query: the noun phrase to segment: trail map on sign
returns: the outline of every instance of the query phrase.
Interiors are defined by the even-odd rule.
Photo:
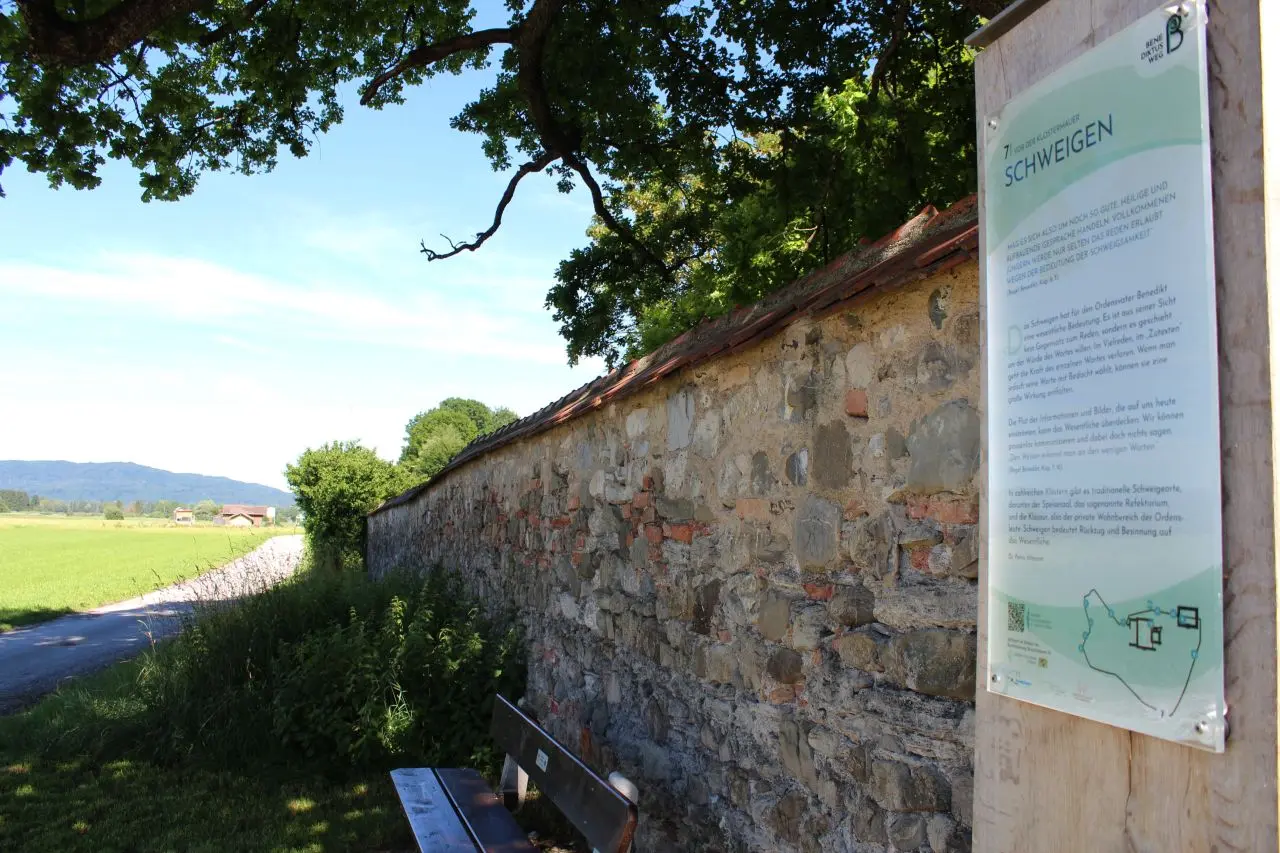
[[[1079,649],[1090,668],[1099,673],[1116,678],[1149,710],[1171,717],[1178,711],[1193,673],[1203,639],[1198,608],[1189,606],[1163,608],[1151,602],[1142,610],[1121,617],[1106,602],[1095,588],[1083,598],[1086,624]],[[1172,668],[1175,678],[1185,668],[1186,675],[1176,696],[1149,688],[1144,677],[1154,665]]]

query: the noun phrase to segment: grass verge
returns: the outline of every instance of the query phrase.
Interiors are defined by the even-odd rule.
[[[338,775],[314,762],[307,768],[272,762],[247,764],[236,770],[204,763],[193,757],[170,761],[141,747],[151,728],[148,710],[136,691],[143,664],[135,662],[118,666],[57,693],[23,714],[0,719],[0,849],[29,853],[125,851],[386,851],[411,849],[413,844],[386,773],[371,771]]]

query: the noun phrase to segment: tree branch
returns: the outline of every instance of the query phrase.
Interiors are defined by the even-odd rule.
[[[629,226],[617,219],[607,207],[600,186],[585,163],[573,154],[564,154],[562,160],[577,172],[587,186],[592,198],[594,211],[605,225],[642,255],[644,259],[658,270],[660,276],[664,281],[671,282],[673,278],[671,271],[663,261],[643,242],[637,237]]]
[[[505,210],[513,198],[517,186],[522,179],[528,175],[546,168],[559,158],[555,155],[545,151],[533,160],[521,166],[511,179],[496,208],[493,221],[489,228],[477,234],[471,242],[455,243],[445,235],[444,239],[450,243],[450,250],[446,252],[437,252],[426,247],[423,242],[421,250],[427,257],[428,261],[446,259],[457,255],[464,251],[475,251],[497,232],[501,224]]]
[[[871,104],[875,103],[881,83],[888,68],[889,62],[895,53],[903,37],[905,28],[907,15],[911,7],[911,3],[906,0],[900,0],[893,22],[892,35],[884,48],[878,56],[872,73],[869,90],[869,100]]]
[[[518,58],[517,84],[529,107],[529,115],[546,151],[563,155],[575,151],[577,144],[557,121],[552,111],[544,80],[543,65],[545,47],[554,19],[568,0],[535,0],[520,27],[517,44]]]
[[[713,250],[711,247],[702,246],[698,246],[690,253],[675,260],[670,267],[673,271],[680,269],[692,262],[700,259]]]
[[[208,0],[124,0],[97,17],[81,20],[69,20],[60,14],[55,0],[14,0],[26,26],[28,51],[39,61],[50,66],[74,67],[94,64],[110,60],[174,18],[186,15],[205,4]]]
[[[595,213],[608,228],[630,245],[658,270],[664,281],[673,281],[671,272],[658,256],[641,241],[627,225],[617,219],[607,207],[600,187],[586,163],[578,155],[579,134],[567,131],[555,118],[546,89],[543,68],[545,48],[554,20],[568,0],[535,0],[521,25],[517,45],[519,64],[517,75],[517,83],[528,104],[530,117],[545,148],[578,174],[590,192]]]
[[[484,49],[496,44],[515,44],[518,32],[512,28],[495,28],[463,34],[450,39],[417,47],[390,69],[375,77],[364,90],[360,103],[366,106],[376,95],[382,86],[409,70],[429,65],[458,53]]]
[[[102,67],[112,75],[113,80],[102,87],[99,92],[98,101],[101,102],[113,88],[120,87],[133,104],[136,118],[141,124],[142,119],[140,101],[130,82],[130,78],[133,72],[128,75],[123,75],[115,69],[114,65],[104,63]]]
[[[270,0],[250,0],[242,11],[217,28],[198,38],[198,44],[203,47],[208,47],[224,39],[232,33],[237,31],[250,21],[267,5]]]

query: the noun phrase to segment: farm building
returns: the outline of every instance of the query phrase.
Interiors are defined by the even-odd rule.
[[[274,518],[274,508],[263,506],[253,506],[229,504],[223,506],[218,518],[219,522],[233,526],[260,526],[267,521]]]
[[[173,521],[178,524],[188,525],[194,523],[194,511],[188,508],[178,507],[173,512]]]

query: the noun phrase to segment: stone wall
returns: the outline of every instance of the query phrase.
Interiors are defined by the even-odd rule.
[[[497,607],[517,607],[530,639],[529,699],[550,731],[600,770],[621,770],[642,789],[640,850],[967,851],[971,828],[973,705],[975,685],[980,358],[977,265],[971,261],[818,320],[803,319],[746,350],[697,366],[541,434],[501,446],[447,474],[418,495],[370,515],[368,555],[371,572],[439,564],[461,572],[476,593]]]

